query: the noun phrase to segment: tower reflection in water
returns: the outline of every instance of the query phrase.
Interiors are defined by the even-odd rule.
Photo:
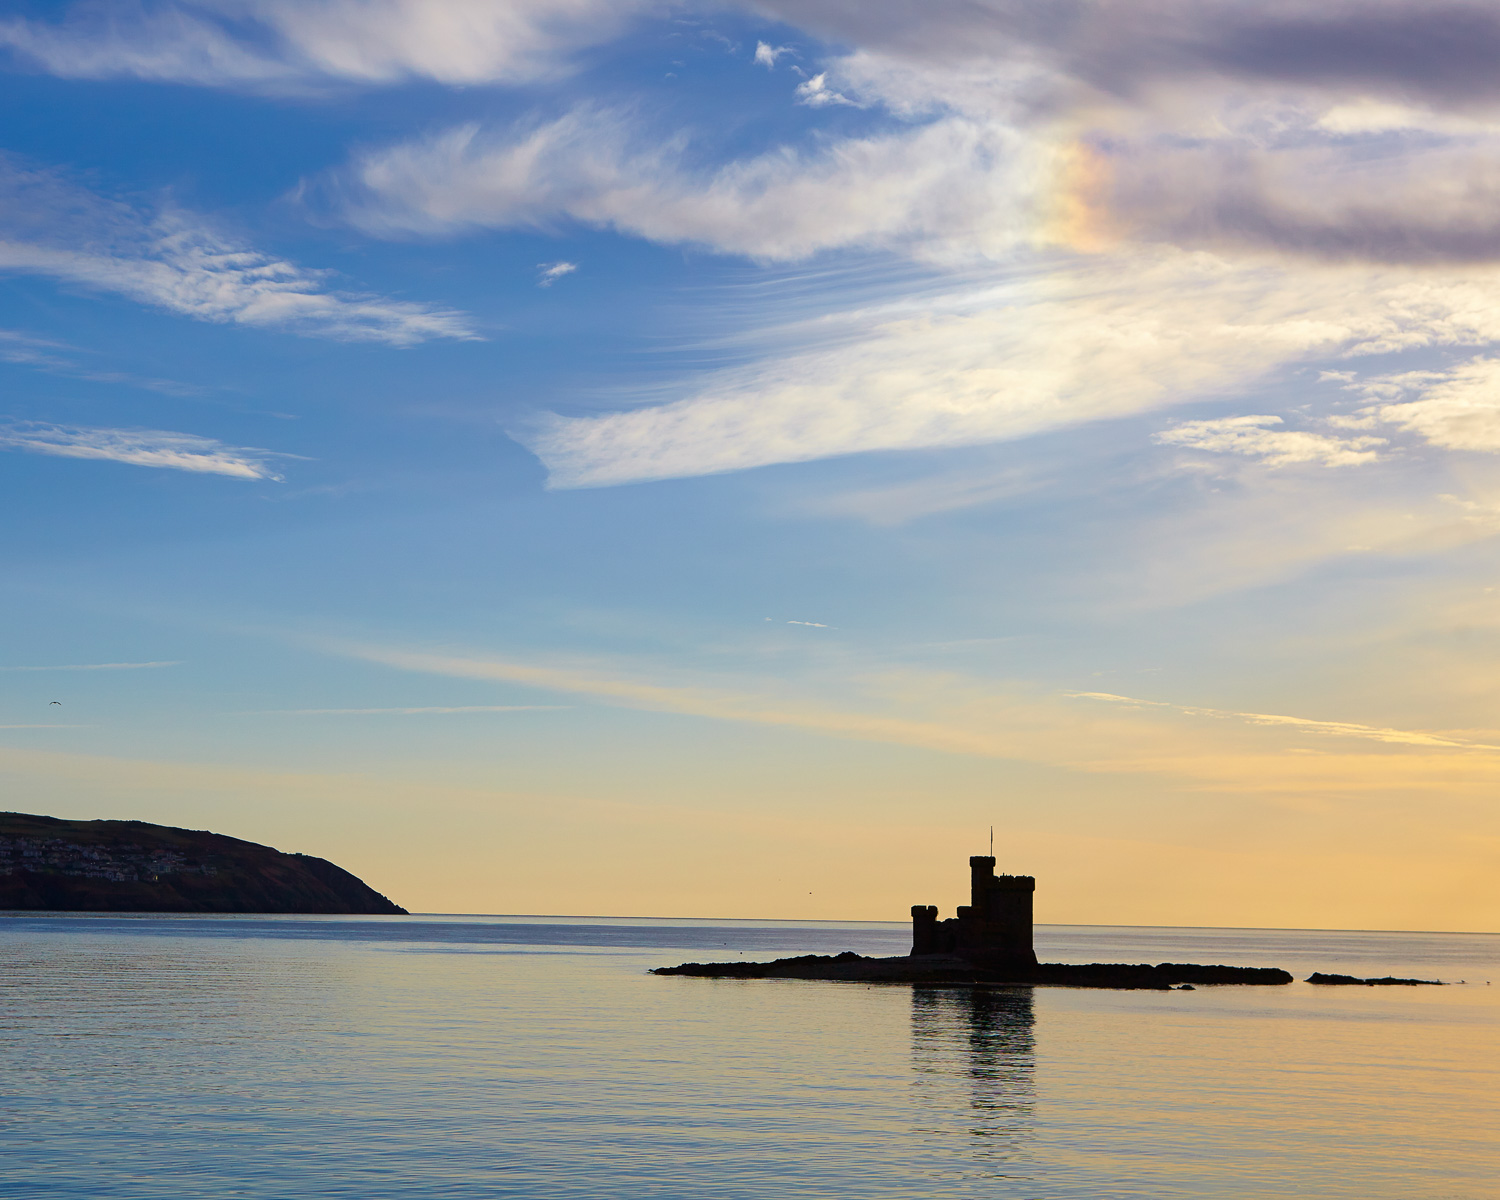
[[[912,1053],[915,1078],[913,1110],[921,1136],[946,1143],[956,1172],[997,1177],[1021,1177],[1036,1123],[1034,1010],[1030,988],[912,988]]]

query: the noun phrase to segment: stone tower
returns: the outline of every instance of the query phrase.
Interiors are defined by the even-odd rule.
[[[1032,876],[995,875],[993,856],[970,857],[971,904],[957,908],[957,917],[938,922],[936,906],[913,905],[913,955],[949,954],[992,969],[1010,966],[1034,966],[1037,962],[1033,946],[1032,919],[1035,880]]]

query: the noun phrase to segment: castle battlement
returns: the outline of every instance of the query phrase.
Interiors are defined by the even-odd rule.
[[[956,916],[939,922],[937,906],[916,905],[911,908],[913,923],[913,956],[940,954],[955,955],[973,963],[989,966],[1035,965],[1036,961],[1032,936],[1032,900],[1036,882],[1033,876],[994,874],[995,860],[991,855],[970,857],[971,885],[970,905],[957,907]]]

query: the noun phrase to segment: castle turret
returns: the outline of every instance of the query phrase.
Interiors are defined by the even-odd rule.
[[[1003,970],[1007,968],[1033,966],[1037,963],[1032,938],[1034,878],[1029,876],[995,875],[993,856],[971,856],[971,904],[957,908],[957,917],[938,922],[934,906],[913,906],[913,955],[952,953],[986,969]]]
[[[914,905],[911,909],[913,925],[913,940],[912,955],[925,955],[939,952],[937,930],[937,906]]]
[[[990,885],[995,881],[994,869],[996,860],[993,856],[971,856],[969,862],[971,873],[971,911],[976,915],[983,916],[986,911]]]

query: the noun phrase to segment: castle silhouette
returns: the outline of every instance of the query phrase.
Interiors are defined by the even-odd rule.
[[[1035,880],[1032,876],[994,875],[994,856],[972,856],[969,860],[971,875],[971,904],[958,907],[956,916],[939,922],[937,906],[915,904],[911,909],[913,924],[912,956],[951,955],[990,970],[1037,966],[1032,929]]]
[[[1282,985],[1292,983],[1292,974],[1277,968],[1190,964],[1038,963],[1032,943],[1034,876],[996,875],[994,856],[971,856],[971,904],[959,907],[955,917],[939,921],[937,906],[912,906],[913,942],[910,956],[872,958],[849,951],[834,955],[805,954],[766,962],[689,963],[652,968],[652,974],[744,979],[813,979],[952,986],[981,984],[1011,987],[1056,986],[1164,990],[1185,985],[1226,984]],[[1342,976],[1314,977],[1312,982],[1417,983],[1421,980],[1361,980]]]

